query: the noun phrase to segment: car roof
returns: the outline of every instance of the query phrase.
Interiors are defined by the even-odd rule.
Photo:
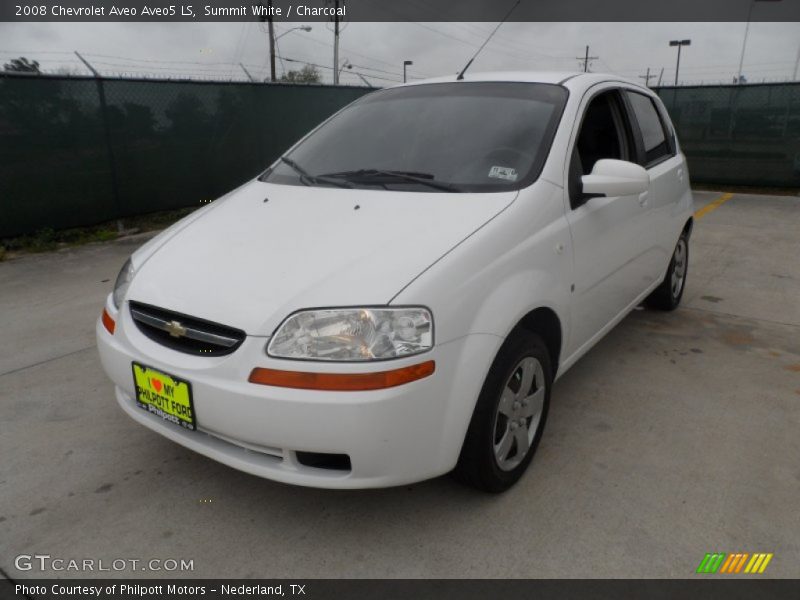
[[[472,73],[468,72],[464,75],[463,82],[513,82],[559,84],[571,90],[581,90],[602,82],[623,82],[640,88],[644,90],[649,90],[639,82],[615,75],[604,73],[588,73],[572,71],[494,71]],[[457,74],[447,76],[418,80],[403,85],[411,86],[424,84],[453,82],[457,81]]]

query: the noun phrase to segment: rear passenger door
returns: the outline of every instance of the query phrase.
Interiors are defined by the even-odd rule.
[[[638,162],[639,153],[633,129],[630,124],[624,92],[617,85],[610,83],[597,86],[588,92],[581,103],[580,118],[572,137],[566,177],[569,205],[567,216],[573,241],[574,283],[571,306],[571,325],[566,354],[577,351],[599,334],[634,301],[646,286],[648,268],[642,259],[650,244],[646,234],[649,228],[647,196],[632,195],[615,197],[589,196],[583,193],[581,177],[590,173],[598,159],[614,159]]]
[[[624,90],[624,95],[634,133],[638,150],[637,162],[647,170],[650,177],[650,187],[647,200],[649,211],[647,230],[643,234],[649,242],[645,258],[649,284],[659,280],[664,276],[677,241],[674,214],[687,186],[688,177],[682,157],[677,153],[675,137],[657,101],[642,90],[629,88]]]

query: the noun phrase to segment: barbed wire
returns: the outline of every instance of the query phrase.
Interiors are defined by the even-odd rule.
[[[88,52],[82,54],[103,75],[175,80],[250,81],[249,77],[241,70],[241,66],[258,75],[263,80],[267,79],[269,65],[222,61],[178,60],[141,58]],[[6,61],[24,56],[39,63],[39,71],[44,74],[55,75],[91,75],[90,70],[70,51],[33,51],[0,49],[0,66]],[[793,61],[777,60],[746,64],[745,75],[750,83],[776,83],[793,81],[791,65]],[[731,69],[734,65],[714,64],[682,67],[681,72],[690,76],[681,78],[678,86],[711,85],[725,85],[732,83],[732,75],[725,75],[723,71]],[[372,66],[347,60],[346,67],[340,67],[340,74],[350,74],[354,77],[362,76],[377,82],[402,83],[402,73],[391,69]],[[308,65],[320,70],[325,83],[332,81],[334,66],[317,63],[312,58],[300,55],[287,56],[279,52],[275,57],[287,63]],[[610,73],[632,77],[641,75],[645,69],[615,68],[602,59],[599,63]],[[671,68],[667,68],[664,75],[675,72]],[[410,75],[408,79],[417,80],[418,76]]]

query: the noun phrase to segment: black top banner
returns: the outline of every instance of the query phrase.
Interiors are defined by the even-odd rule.
[[[0,4],[0,21],[100,22],[217,21],[239,22],[271,18],[276,21],[307,22],[338,19],[355,22],[500,22],[517,0],[268,0],[248,2],[244,0],[216,0],[203,3],[175,3],[165,0],[49,0],[45,1],[3,0]],[[751,21],[774,22],[800,22],[800,0],[521,0],[508,18],[509,22],[740,22]]]

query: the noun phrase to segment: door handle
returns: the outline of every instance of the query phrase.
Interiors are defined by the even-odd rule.
[[[640,206],[646,206],[648,203],[649,193],[650,192],[646,191],[639,195],[639,202]]]
[[[682,168],[679,168],[677,171],[677,176],[680,181],[683,181],[684,172]]]

